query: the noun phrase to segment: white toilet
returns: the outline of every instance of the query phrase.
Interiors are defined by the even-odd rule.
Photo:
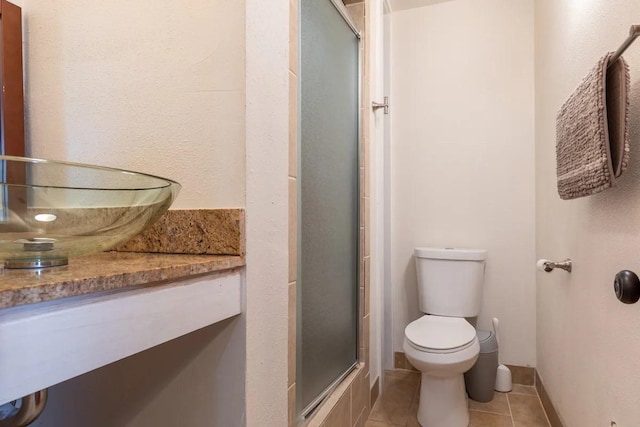
[[[465,318],[478,316],[480,309],[486,251],[470,249],[416,248],[414,252],[417,272],[419,301],[419,308],[425,315],[409,324],[405,329],[404,350],[406,357],[414,367],[422,372],[420,401],[417,417],[422,427],[467,427],[469,423],[469,414],[463,374],[473,366],[479,354],[479,346],[475,329]]]

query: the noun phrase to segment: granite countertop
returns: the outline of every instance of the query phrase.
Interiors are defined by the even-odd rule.
[[[150,284],[168,280],[183,279],[209,273],[237,268],[246,264],[243,256],[210,255],[193,255],[117,252],[107,252],[99,254],[69,259],[69,265],[38,270],[14,270],[8,269],[0,270],[0,309],[74,296],[84,295]]]

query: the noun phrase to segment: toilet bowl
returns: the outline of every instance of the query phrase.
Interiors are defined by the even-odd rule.
[[[425,315],[406,326],[403,348],[408,361],[422,373],[420,401],[417,417],[422,427],[467,427],[469,422],[469,414],[463,374],[470,369],[478,358],[480,348],[474,327],[463,318]]]

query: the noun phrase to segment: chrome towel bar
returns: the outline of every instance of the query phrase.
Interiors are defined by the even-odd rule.
[[[610,67],[624,52],[635,40],[640,34],[640,25],[632,25],[630,28],[628,37],[623,43],[615,52],[610,58],[608,67]]]

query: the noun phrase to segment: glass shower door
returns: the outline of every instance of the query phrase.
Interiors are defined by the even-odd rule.
[[[358,336],[358,249],[359,231],[358,210],[359,188],[358,138],[359,116],[359,39],[331,0],[301,0],[300,123],[299,168],[298,332],[297,410],[299,420],[313,409],[336,383],[357,364]]]

